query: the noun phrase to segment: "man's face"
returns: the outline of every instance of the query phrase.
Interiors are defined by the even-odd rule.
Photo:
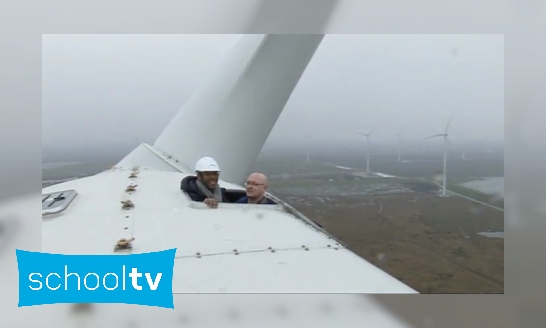
[[[256,175],[252,175],[248,177],[246,184],[246,192],[248,197],[253,198],[259,198],[263,195],[264,195],[267,188],[265,182],[260,176]]]
[[[210,190],[215,189],[218,185],[219,176],[219,172],[201,172],[200,174],[201,178],[201,182],[206,185]]]

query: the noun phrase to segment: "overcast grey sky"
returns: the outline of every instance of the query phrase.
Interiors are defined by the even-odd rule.
[[[412,137],[443,132],[450,114],[455,114],[450,130],[454,141],[463,133],[465,138],[504,141],[504,37],[500,35],[327,35],[300,81],[271,135],[268,144],[291,141],[311,133],[314,139],[332,138],[358,140],[355,132],[376,129],[376,139],[391,140],[399,133]],[[137,140],[152,143],[200,83],[201,77],[206,76],[239,39],[240,35],[43,35],[43,90],[42,129],[43,147],[95,146],[132,143]]]

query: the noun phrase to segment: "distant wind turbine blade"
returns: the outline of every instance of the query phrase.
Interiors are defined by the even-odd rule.
[[[445,133],[447,134],[453,118],[453,112],[450,116],[450,117],[446,126]]]
[[[427,137],[423,138],[425,139],[429,139],[438,137],[445,136],[445,134],[436,134],[438,135],[434,135]]]

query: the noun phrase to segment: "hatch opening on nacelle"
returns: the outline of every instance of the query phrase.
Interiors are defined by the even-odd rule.
[[[67,209],[70,204],[75,198],[77,196],[77,192],[74,190],[67,190],[65,191],[42,194],[42,215],[55,214],[59,213]]]
[[[225,194],[226,199],[227,197],[227,202],[230,203],[234,203],[243,197],[247,196],[246,195],[246,191],[245,190],[231,189],[226,189]]]

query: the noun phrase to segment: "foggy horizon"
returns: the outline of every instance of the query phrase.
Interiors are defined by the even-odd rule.
[[[397,133],[408,139],[421,140],[424,136],[443,133],[449,117],[454,114],[450,129],[450,139],[453,145],[475,143],[497,145],[504,143],[504,39],[502,35],[326,35],[282,113],[264,148],[292,147],[323,143],[354,146],[360,143],[365,147],[365,138],[355,133],[374,131],[372,142],[377,147],[395,147]],[[42,70],[43,74],[42,151],[56,149],[121,149],[144,142],[153,143],[174,116],[240,37],[236,35],[43,35]],[[429,140],[430,147],[434,147],[442,140]]]

